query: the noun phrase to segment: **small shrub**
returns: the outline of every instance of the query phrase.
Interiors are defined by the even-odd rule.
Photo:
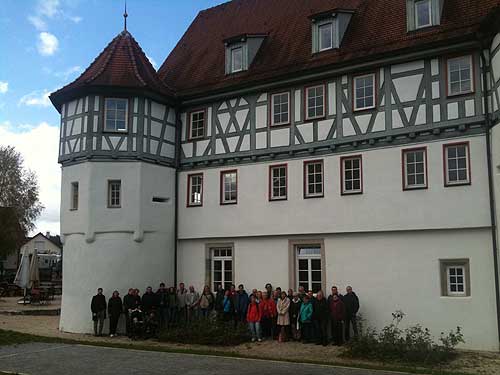
[[[246,324],[239,324],[235,327],[233,322],[224,322],[216,320],[209,320],[201,319],[188,324],[184,324],[163,330],[159,336],[159,341],[188,344],[227,346],[233,346],[248,342],[250,338],[248,328]]]
[[[465,342],[460,327],[446,334],[442,333],[439,339],[439,344],[433,341],[431,333],[428,329],[418,325],[411,326],[403,330],[398,327],[405,314],[400,311],[393,313],[393,322],[389,325],[385,327],[378,333],[372,328],[364,329],[363,324],[360,325],[360,330],[359,335],[355,340],[351,340],[346,347],[344,355],[355,358],[362,358],[386,361],[387,360],[430,365],[447,362],[456,357],[456,345]]]

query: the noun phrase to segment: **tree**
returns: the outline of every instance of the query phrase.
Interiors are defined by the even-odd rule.
[[[39,188],[36,174],[23,166],[23,157],[11,146],[0,146],[0,207],[12,207],[20,227],[22,231],[25,235],[34,228],[36,219],[38,218],[44,208],[39,201]],[[2,254],[2,249],[5,246],[0,246],[0,254]],[[1,231],[0,229],[0,242],[2,242]]]

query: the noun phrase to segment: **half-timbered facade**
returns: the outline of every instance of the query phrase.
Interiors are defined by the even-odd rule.
[[[500,3],[496,0],[479,0],[472,3],[459,0],[237,0],[200,12],[157,73],[129,32],[122,31],[78,79],[50,96],[61,115],[60,162],[63,166],[61,225],[65,240],[64,291],[61,329],[84,332],[91,327],[79,305],[98,286],[125,291],[129,286],[183,281],[199,287],[243,283],[248,288],[262,288],[266,282],[285,288],[328,289],[352,285],[362,299],[361,315],[377,328],[391,321],[391,312],[401,308],[407,315],[407,323],[420,323],[437,333],[462,326],[468,348],[499,349],[499,304],[497,227],[499,212],[494,196],[499,196],[500,134],[495,126],[500,122]],[[138,264],[131,277],[120,270]]]

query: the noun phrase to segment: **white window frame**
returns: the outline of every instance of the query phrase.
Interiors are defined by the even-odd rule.
[[[108,180],[108,208],[120,208],[121,206],[122,197],[121,180]],[[116,186],[118,186],[117,195],[118,193],[117,197],[113,195],[116,194],[116,190],[114,190]]]
[[[334,47],[334,29],[335,25],[333,20],[331,21],[323,22],[318,23],[317,30],[318,36],[317,34],[318,46],[318,51],[320,52],[333,49]],[[322,39],[321,28],[327,26],[331,27],[330,28],[330,32],[331,42],[330,46],[324,47],[322,49]]]
[[[414,5],[415,21],[414,19],[415,25],[415,29],[419,29],[428,27],[433,25],[432,3],[432,0],[415,0],[413,7]],[[417,5],[420,3],[427,3],[429,14],[429,23],[424,25],[419,25],[418,20],[418,16]]]
[[[449,186],[466,185],[471,183],[470,156],[470,147],[469,143],[456,143],[454,144],[447,144],[443,145],[443,149],[444,157],[443,159],[444,163],[445,182],[445,186]],[[466,179],[464,180],[450,181],[449,176],[449,164],[448,149],[461,147],[461,146],[465,147],[465,156],[462,158],[465,158],[466,166],[465,170],[466,174]],[[457,153],[457,157],[453,158],[457,161],[457,166],[456,170],[457,172],[462,168],[458,168],[458,162],[459,158]]]
[[[230,49],[230,61],[231,73],[235,73],[238,72],[243,71],[243,55],[244,51],[243,50],[243,46],[236,46],[231,48]],[[241,54],[241,58],[240,60],[241,64],[239,68],[235,68],[235,58],[234,58],[236,50],[237,52],[238,50]]]
[[[342,174],[341,179],[342,183],[341,190],[342,195],[359,194],[363,193],[363,174],[362,155],[355,155],[351,156],[341,157],[341,172]],[[348,169],[346,166],[346,161],[353,161],[358,159],[359,163],[359,168],[352,167]],[[349,181],[352,183],[359,180],[359,188],[357,189],[352,188],[347,190],[346,186],[346,182]],[[347,171],[354,173],[355,170],[359,170],[359,178],[350,177],[348,180],[346,176]]]
[[[238,198],[238,171],[236,170],[230,170],[226,171],[221,171],[221,179],[220,184],[221,182],[220,191],[221,191],[220,204],[224,205],[229,204],[237,204]],[[233,199],[226,199],[225,196],[227,191],[226,189],[225,176],[230,174],[234,174],[235,176],[235,198]],[[233,189],[228,192],[233,192]]]
[[[203,204],[203,173],[196,173],[194,174],[189,174],[188,177],[188,184],[187,188],[188,192],[187,202],[188,202],[187,206],[190,207],[202,206]],[[195,186],[199,187],[199,192],[194,193],[199,195],[199,201],[193,200],[194,195],[193,194],[193,187]],[[195,185],[193,182],[194,177],[195,178],[201,178],[200,183]]]
[[[115,132],[120,133],[127,132],[128,130],[128,101],[130,101],[126,98],[112,97],[107,97],[104,101],[104,123],[103,127],[105,132]],[[123,129],[117,129],[116,126],[116,117],[115,120],[115,127],[113,128],[108,128],[107,125],[108,102],[112,100],[116,100],[125,102],[125,128]],[[115,117],[116,115],[117,109],[113,111],[115,111]]]
[[[474,92],[474,64],[473,60],[472,55],[463,55],[465,56],[460,56],[447,59],[447,78],[448,86],[447,88],[448,92],[448,96],[452,96],[468,94]],[[453,61],[458,60],[468,59],[469,63],[470,90],[461,90],[462,83],[461,74],[462,69],[458,70],[460,78],[458,82],[460,87],[460,91],[456,92],[452,92],[452,87],[451,74],[452,72],[450,68]]]
[[[295,246],[296,270],[296,288],[298,289],[301,283],[300,276],[299,260],[306,260],[308,264],[307,270],[308,274],[307,286],[307,290],[313,290],[312,283],[313,285],[312,274],[313,271],[312,266],[312,260],[320,260],[320,269],[315,271],[319,271],[321,276],[321,281],[314,281],[315,284],[320,284],[319,290],[323,289],[322,288],[324,275],[323,268],[323,260],[321,254],[321,247],[318,243],[318,245],[299,245]],[[300,254],[300,249],[317,249],[319,253],[315,254]]]
[[[290,124],[290,92],[286,91],[286,92],[275,93],[271,95],[271,126],[275,126],[286,125]],[[281,97],[283,96],[286,95],[287,99],[287,110],[286,114],[287,118],[286,121],[275,122],[274,120],[275,116],[275,98],[279,96]],[[279,112],[279,116],[281,117],[285,112]],[[280,107],[284,104],[280,103]]]
[[[467,296],[467,284],[466,271],[466,267],[462,265],[446,265],[446,282],[447,292],[448,296]],[[462,272],[462,283],[458,283],[456,280],[454,284],[451,281],[451,274],[450,272],[452,268],[456,270],[460,269]],[[452,284],[457,286],[462,285],[463,289],[462,291],[452,291],[451,288]],[[454,277],[456,278],[458,277],[455,273]]]
[[[215,273],[215,263],[219,260],[221,263],[221,278],[220,282],[224,289],[226,282],[230,284],[234,283],[234,271],[233,248],[231,247],[210,247],[211,267],[211,282],[213,290],[217,290],[216,286]],[[231,280],[225,280],[225,271],[226,261],[231,261]]]
[[[324,84],[312,86],[305,88],[305,114],[306,120],[311,120],[325,117],[326,108],[326,89]],[[321,98],[322,102],[320,107],[316,105],[313,107],[309,107],[310,90],[316,90],[320,88],[322,89],[322,96],[315,95],[314,98]],[[314,108],[315,114],[314,116],[309,116],[309,110]],[[322,111],[319,115],[317,112],[318,108],[322,108]]]
[[[375,73],[366,74],[353,77],[353,107],[354,111],[373,109],[376,107],[377,89],[377,82]],[[357,98],[358,100],[357,91],[357,81],[371,76],[372,80],[372,101],[373,101],[372,105],[361,107],[357,107]],[[364,86],[363,88],[365,91],[368,86]],[[367,99],[367,96],[362,97]]]
[[[427,150],[424,146],[424,148],[420,148],[408,149],[403,150],[403,178],[404,182],[403,184],[404,190],[421,189],[428,187],[427,174]],[[408,179],[409,175],[408,166],[409,165],[408,160],[408,154],[415,154],[421,152],[423,155],[423,170],[424,184],[409,184]],[[415,168],[415,172],[411,174],[417,176],[415,175],[421,174],[416,172],[416,165],[421,162],[412,162]]]
[[[190,112],[189,119],[190,123],[189,124],[189,140],[201,139],[205,137],[206,127],[206,112],[203,108],[202,110],[198,110]],[[202,129],[202,133],[200,136],[199,134],[195,136],[193,134],[193,129],[194,129],[193,125],[195,121],[197,124],[197,134],[199,131],[200,127],[198,126],[201,121],[203,126]],[[195,120],[194,117],[195,115],[199,115],[202,114],[203,116],[203,120],[200,120],[199,118]]]
[[[287,164],[282,164],[278,165],[271,165],[269,168],[269,200],[273,201],[278,200],[286,200],[288,195],[288,171]],[[277,188],[279,192],[283,187],[285,190],[285,195],[274,195],[274,190],[275,188],[274,184],[275,180],[274,171],[277,170],[284,170],[284,175],[281,174],[281,171],[277,178],[278,180],[278,184]],[[284,177],[285,184],[281,186],[281,181]]]
[[[75,181],[71,183],[70,202],[70,210],[78,210],[79,202],[79,183]]]
[[[313,161],[308,161],[304,162],[304,198],[317,198],[324,197],[324,164],[323,160],[315,160]],[[321,165],[321,185],[320,183],[321,189],[320,193],[316,192],[312,193],[309,193],[309,184],[319,185],[317,182],[310,182],[309,165]],[[312,175],[318,175],[315,170]]]

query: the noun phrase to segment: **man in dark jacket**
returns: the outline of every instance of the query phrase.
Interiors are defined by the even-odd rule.
[[[131,329],[130,311],[134,309],[135,307],[135,301],[134,290],[135,289],[131,288],[128,290],[128,294],[124,296],[123,301],[123,307],[125,315],[126,323],[126,333],[130,338],[131,333]]]
[[[359,300],[357,296],[353,291],[351,286],[347,286],[346,291],[346,295],[344,295],[342,299],[344,303],[346,315],[345,316],[345,340],[349,342],[350,336],[350,325],[352,324],[354,335],[356,338],[358,334],[356,315],[359,309]]]
[[[242,323],[246,323],[246,317],[248,305],[249,302],[248,295],[244,289],[244,287],[241,283],[238,287],[238,289],[235,300],[236,304],[235,305],[236,317],[237,321],[241,322]]]
[[[223,306],[224,296],[225,292],[221,284],[220,283],[217,287],[216,295],[215,300],[215,309],[217,316],[218,319],[222,319],[224,307]]]
[[[123,311],[122,300],[120,296],[119,297],[119,292],[115,290],[112,296],[108,302],[109,325],[110,333],[110,337],[115,337],[119,319]]]
[[[152,311],[157,309],[157,297],[154,292],[153,294],[152,287],[148,286],[146,290],[146,291],[142,297],[142,308],[146,315],[149,315]]]
[[[105,297],[103,294],[103,289],[98,287],[97,295],[93,296],[91,303],[92,318],[94,323],[94,332],[95,336],[101,336],[103,329],[104,321],[106,318],[106,308],[107,306]],[[99,330],[98,327],[98,321],[99,323]]]
[[[330,313],[328,303],[321,290],[317,293],[313,309],[313,323],[316,327],[317,337],[317,344],[325,346],[328,344],[328,325]]]
[[[167,296],[168,291],[163,282],[161,282],[159,288],[156,293],[159,310],[159,317],[160,329],[162,329],[167,326],[168,320],[168,294]]]
[[[302,302],[299,297],[298,293],[293,293],[292,299],[290,303],[289,312],[290,321],[291,335],[292,339],[296,341],[300,341],[300,330],[298,324],[299,315]]]

